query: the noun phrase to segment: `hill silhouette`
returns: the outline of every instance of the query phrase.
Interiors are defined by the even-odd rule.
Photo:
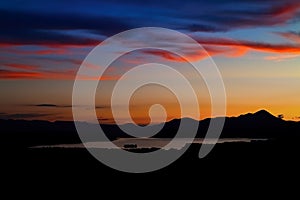
[[[261,183],[263,188],[270,183],[278,183],[279,178],[289,178],[283,183],[288,183],[291,177],[297,179],[299,175],[299,163],[297,159],[299,155],[299,134],[300,122],[285,121],[272,115],[264,110],[259,112],[242,115],[238,117],[226,117],[225,125],[221,137],[232,137],[271,138],[273,139],[248,142],[221,143],[216,145],[206,158],[199,159],[198,155],[201,144],[192,144],[183,156],[167,167],[151,173],[143,174],[135,174],[123,173],[108,167],[97,160],[85,148],[26,148],[31,146],[49,144],[80,143],[75,127],[74,122],[60,122],[13,120],[0,120],[0,153],[3,172],[9,176],[8,181],[24,180],[23,186],[28,184],[28,180],[43,186],[51,180],[55,186],[60,179],[62,184],[95,182],[90,180],[113,180],[114,187],[116,182],[124,183],[124,181],[132,180],[132,185],[144,181],[153,183],[164,178],[171,181],[181,176],[185,180],[192,178],[206,182],[212,180],[210,186],[223,180],[222,187],[232,180],[243,186],[242,182]],[[181,120],[175,119],[166,123],[162,131],[154,137],[169,137],[173,135]],[[130,137],[125,134],[115,125],[102,125],[110,139],[120,137]],[[206,119],[199,122],[199,129],[197,137],[202,137],[209,122],[216,119]],[[145,149],[136,149],[136,152],[144,152]],[[186,118],[182,120],[195,121]],[[174,148],[167,151],[176,151]],[[189,187],[194,184],[185,184]],[[112,149],[106,151],[118,151]],[[149,152],[148,148],[145,152]]]
[[[18,120],[0,120],[1,145],[28,146],[50,144],[81,143],[81,141],[76,131],[74,122],[68,121],[58,121],[54,122],[33,120],[34,121]],[[300,122],[286,121],[276,117],[264,110],[261,110],[255,113],[250,113],[236,117],[226,117],[223,132],[222,130],[221,138],[282,138],[280,139],[295,137],[299,137],[300,129]],[[182,120],[183,120],[199,124],[197,135],[196,137],[201,138],[205,137],[206,132],[209,125],[210,121],[221,119],[219,118],[206,119],[199,121],[187,118],[182,119],[175,119],[165,123],[161,131],[154,136],[156,138],[170,138],[174,137]],[[101,126],[109,139],[112,140],[119,138],[133,137],[123,132],[117,125],[112,125],[102,124]],[[97,125],[88,124],[91,126],[99,126]],[[93,138],[92,134],[90,138]]]
[[[298,133],[300,133],[300,122],[288,121],[278,118],[274,116],[270,113],[265,110],[261,110],[255,113],[249,113],[235,117],[225,117],[225,122],[223,130],[221,136],[223,138],[273,138],[294,137],[298,136]],[[175,119],[165,124],[167,125],[164,128],[156,137],[162,137],[170,138],[174,136],[178,127],[180,123],[180,119]],[[199,121],[199,126],[197,136],[199,138],[204,138],[208,128],[210,122],[214,120],[219,120],[220,118],[210,118]]]

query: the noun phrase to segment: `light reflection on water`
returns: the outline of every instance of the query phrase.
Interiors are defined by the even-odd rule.
[[[173,139],[167,138],[121,138],[113,141],[116,146],[112,147],[111,143],[109,142],[88,142],[83,145],[82,143],[74,144],[68,144],[48,145],[36,146],[32,148],[100,148],[109,149],[122,147],[127,144],[133,144],[137,145],[137,148],[160,148],[165,149],[167,150],[172,148],[175,149],[180,149],[184,146],[185,146],[189,139],[183,138],[174,140],[172,145],[167,147],[169,147],[170,148],[165,148],[165,146]],[[218,140],[217,143],[223,143],[244,142],[248,142],[262,140],[267,140],[265,139],[260,139],[240,138],[223,138]],[[206,138],[205,143],[203,138],[197,138],[192,142],[195,144],[213,144],[217,141],[215,139],[207,139]]]

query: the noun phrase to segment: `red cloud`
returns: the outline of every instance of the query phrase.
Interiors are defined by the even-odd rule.
[[[58,55],[66,54],[68,53],[66,49],[61,48],[59,49],[53,49],[41,50],[33,52],[33,54],[43,55],[54,54],[58,54],[56,55],[60,54]]]
[[[300,8],[300,4],[299,0],[297,3],[295,0],[295,2],[284,5],[277,8],[273,8],[275,9],[271,10],[271,14],[274,16],[282,16],[286,15],[286,17],[290,18],[294,16]]]
[[[3,79],[37,79],[42,78],[41,74],[36,72],[17,71],[4,70],[0,70],[0,78]]]
[[[185,58],[190,61],[197,61],[206,58],[208,55],[211,56],[219,55],[227,57],[239,57],[244,55],[250,50],[259,51],[269,53],[286,53],[300,55],[300,45],[286,44],[272,44],[255,42],[239,40],[235,40],[224,38],[204,38],[196,40],[203,46],[206,51],[202,50],[189,49],[185,50],[184,55],[184,59],[172,53],[167,51],[157,50],[149,50],[143,51],[144,53],[162,57],[164,59],[176,62],[186,62]],[[184,45],[182,48],[185,49]]]
[[[148,54],[159,56],[168,60],[178,62],[185,62],[188,60],[193,62],[194,61],[200,60],[208,56],[208,54],[203,50],[192,51],[192,50],[188,52],[185,52],[184,57],[179,56],[170,52],[161,50],[146,50],[142,52]]]
[[[70,50],[68,48],[72,46],[59,45],[61,46],[51,46],[51,47],[43,45],[36,45],[44,49],[38,50],[22,50],[15,47],[26,47],[26,45],[8,45],[0,44],[0,47],[6,48],[5,51],[7,52],[24,55],[50,55],[48,54],[60,55],[71,54]],[[82,48],[85,46],[79,46]],[[78,46],[75,47],[78,48]]]
[[[245,55],[249,50],[260,51],[270,53],[277,53],[279,54],[284,53],[289,55],[265,57],[269,60],[283,60],[298,57],[300,54],[300,43],[290,44],[273,44],[263,43],[241,40],[234,40],[226,38],[198,38],[197,40],[205,49],[207,53],[203,50],[197,50],[183,46],[184,58],[171,53],[167,51],[155,50],[145,50],[143,53],[161,57],[162,58],[176,62],[186,62],[185,58],[190,61],[195,61],[203,59],[209,55],[212,56],[219,55],[229,57],[239,57]],[[45,71],[39,70],[38,66],[32,65],[13,63],[8,63],[3,65],[11,68],[15,68],[17,70],[0,70],[0,79],[52,79],[75,80],[76,70],[62,71]],[[290,33],[276,33],[282,36],[296,42],[300,41],[300,37],[298,33],[288,32]],[[101,77],[101,80],[118,80],[121,76],[114,72],[118,72],[112,67],[108,73],[115,73],[112,75],[108,75]],[[85,80],[98,80],[100,77],[85,76],[81,76],[78,78]],[[87,67],[92,69],[90,70],[99,68],[100,67],[86,62]],[[69,61],[75,64],[81,64],[81,61],[77,60],[71,60]],[[51,53],[49,52],[40,52],[43,53]],[[31,71],[25,71],[27,70],[33,70]]]
[[[300,35],[299,33],[291,32],[279,32],[275,33],[287,39],[297,43],[300,43]]]
[[[36,71],[34,72],[22,71],[4,70],[0,70],[0,79],[34,79],[63,80],[74,80],[76,76],[76,72],[75,70],[57,71],[58,72],[50,71]],[[121,77],[117,75],[104,75],[106,76],[102,76],[100,80],[117,80]],[[89,76],[79,76],[78,78],[81,80],[99,80],[99,77],[93,76],[95,77]]]
[[[213,45],[217,46],[230,47],[239,48],[244,50],[250,49],[260,51],[275,53],[300,53],[300,46],[298,45],[284,44],[272,44],[255,42],[239,40],[240,41],[223,38],[219,39],[213,38],[215,39],[200,39],[197,41],[201,44],[206,45]]]
[[[26,71],[22,71],[4,70],[0,70],[0,78],[3,79],[60,79],[67,80],[74,79],[75,76],[73,70],[61,72],[41,71],[36,71],[32,72]]]
[[[65,42],[53,40],[46,41],[40,40],[42,41],[33,41],[27,40],[29,41],[23,41],[25,40],[20,41],[14,40],[16,41],[8,40],[2,40],[0,44],[0,47],[23,46],[21,45],[36,45],[53,48],[69,47],[76,48],[92,46],[97,46],[101,41],[99,40],[89,39],[85,39],[82,41],[83,40],[69,41],[63,41]]]
[[[160,50],[146,50],[142,52],[144,52],[144,53],[158,56],[162,57],[168,60],[182,62],[186,60],[169,52]]]
[[[19,69],[30,70],[34,70],[40,67],[33,65],[22,64],[14,63],[8,63],[10,64],[5,64],[5,66],[6,66]]]
[[[300,56],[300,53],[299,55],[295,54],[287,54],[289,55],[282,54],[284,55],[270,56],[265,57],[265,60],[277,61],[278,62],[290,59],[296,58]]]

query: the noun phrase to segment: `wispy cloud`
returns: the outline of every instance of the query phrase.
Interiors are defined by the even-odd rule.
[[[46,12],[33,11],[7,10],[1,10],[0,15],[0,22],[6,29],[1,31],[0,43],[5,44],[17,45],[26,44],[38,44],[46,46],[59,45],[95,45],[99,43],[99,38],[92,38],[84,35],[84,31],[80,34],[74,34],[70,33],[70,30],[88,30],[92,32],[98,31],[99,34],[107,35],[111,35],[112,32],[118,32],[131,27],[124,22],[124,21],[104,15],[96,16],[86,13],[86,15],[77,15],[58,12],[54,15]],[[18,27],[14,25],[18,23]]]
[[[289,54],[285,55],[280,55],[270,56],[266,56],[265,59],[266,60],[276,61],[279,62],[292,59],[295,58],[300,57],[300,53],[299,55],[295,54]]]
[[[230,38],[196,38],[197,41],[203,46],[205,50],[199,50],[196,48],[192,49],[188,46],[182,46],[182,52],[183,50],[185,59],[178,56],[167,51],[157,50],[147,50],[143,51],[143,53],[161,57],[167,60],[178,62],[186,62],[185,58],[192,61],[197,61],[205,58],[209,56],[215,56],[217,55],[227,57],[239,57],[243,56],[250,51],[256,51],[268,53],[277,53],[281,55],[275,56],[270,56],[265,58],[268,60],[274,60],[278,61],[283,60],[290,58],[294,58],[300,56],[300,45],[290,44],[276,44],[256,42],[243,40],[234,40]],[[176,41],[174,41],[174,47],[176,47]],[[282,55],[282,53],[286,53],[290,55]]]
[[[37,104],[33,106],[40,107],[54,107],[65,108],[72,107],[72,105],[60,105],[52,104],[45,103],[41,104]]]
[[[108,121],[113,119],[101,117],[97,119],[100,121]]]
[[[220,0],[183,2],[179,0],[169,0],[163,1],[155,0],[142,3],[138,1],[123,1],[106,2],[89,1],[85,4],[77,4],[71,5],[68,2],[60,1],[47,2],[47,10],[51,10],[51,12],[42,12],[46,8],[37,1],[31,1],[37,6],[29,10],[25,8],[17,9],[13,6],[8,9],[4,9],[0,7],[0,23],[5,29],[1,31],[0,41],[3,45],[8,44],[14,45],[27,44],[54,45],[95,45],[99,43],[100,39],[120,32],[132,28],[147,26],[159,26],[193,32],[197,31],[208,32],[220,32],[240,28],[258,27],[284,24],[299,17],[300,3],[294,0],[276,1],[267,0],[263,1],[255,0],[248,0],[240,1],[230,0],[218,1]],[[59,10],[63,7],[68,7],[68,11],[63,13]],[[119,12],[109,12],[113,9]]]
[[[71,108],[75,106],[76,107],[89,107],[91,106],[79,105],[62,105],[54,104],[46,103],[42,103],[40,104],[30,105],[26,105],[29,106],[42,107],[57,108]],[[98,105],[94,107],[97,109],[101,109],[110,108],[110,106],[104,105]]]
[[[292,32],[277,32],[275,33],[287,39],[297,43],[300,44],[300,34],[299,32],[295,32],[291,31]]]
[[[300,45],[286,44],[275,44],[256,42],[244,40],[236,40],[225,38],[200,38],[196,40],[201,44],[208,45],[221,46],[239,48],[245,48],[249,50],[253,50],[266,52],[279,53],[300,53]]]
[[[41,73],[35,72],[20,71],[6,70],[1,70],[0,68],[0,79],[39,79],[43,77]]]
[[[183,2],[179,0],[170,0],[162,1],[156,0],[144,2],[136,1],[120,1],[106,2],[88,1],[84,4],[77,4],[71,5],[67,2],[55,0],[47,3],[47,13],[45,6],[40,1],[28,0],[36,6],[29,9],[25,8],[17,8],[13,5],[7,9],[0,2],[0,24],[6,28],[1,31],[0,40],[1,53],[7,62],[1,61],[0,79],[41,79],[74,80],[77,69],[81,63],[80,59],[84,57],[93,46],[97,45],[107,37],[128,29],[147,26],[159,26],[179,30],[189,34],[197,32],[223,32],[239,29],[276,26],[288,24],[300,18],[300,2],[293,0],[278,1],[270,0],[246,0],[242,1],[226,0],[222,1],[216,0]],[[284,53],[285,55],[277,55],[267,56],[266,60],[281,61],[297,57],[300,53],[300,37],[298,32],[281,32],[275,33],[295,43],[273,44],[269,42],[261,42],[242,40],[236,40],[228,38],[195,38],[206,50],[210,56],[240,57],[252,51],[280,54]],[[156,56],[175,62],[182,62],[186,60],[167,52],[147,50],[143,54]],[[187,48],[185,52],[187,58],[191,61],[200,60],[209,56],[203,51],[199,51]],[[19,63],[13,59],[20,60],[29,56],[39,61],[47,57],[47,61],[39,62],[44,66],[29,62]],[[121,77],[117,73],[104,75],[101,80],[117,80]],[[99,77],[81,75],[82,80],[98,80]],[[66,60],[51,66],[50,60],[59,59]],[[140,60],[127,60],[128,64],[139,64]],[[68,11],[60,12],[61,7],[68,7]],[[73,54],[82,49],[80,56]],[[113,8],[118,12],[110,12]]]
[[[300,116],[294,116],[296,117],[292,117],[292,119],[297,121],[300,120]]]
[[[48,114],[34,113],[15,113],[11,114],[5,113],[0,113],[0,118],[3,119],[26,119],[37,118],[42,117],[49,116],[52,114]]]
[[[47,71],[43,70],[39,71],[9,70],[4,70],[0,69],[0,79],[36,79],[57,80],[74,80],[76,76],[76,71],[74,70],[69,70],[51,71]],[[104,81],[109,80],[117,80],[121,78],[121,75],[104,75],[100,77],[92,75],[79,75],[78,78],[80,80],[100,80]]]
[[[50,79],[65,80],[73,80],[75,76],[75,72],[74,70],[56,71],[46,71],[40,70],[42,71],[38,71],[10,70],[0,70],[0,79],[47,79],[52,80]]]
[[[94,107],[97,109],[103,109],[110,108],[110,106],[102,105]]]
[[[25,70],[34,70],[39,68],[40,67],[35,65],[31,65],[16,63],[9,63],[4,65],[12,68],[15,68]]]

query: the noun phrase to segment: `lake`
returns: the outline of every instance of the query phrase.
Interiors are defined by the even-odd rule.
[[[133,144],[137,146],[137,148],[161,148],[166,150],[171,149],[180,149],[186,145],[187,143],[202,144],[226,143],[240,142],[263,141],[268,139],[262,139],[240,138],[222,138],[217,140],[215,139],[209,139],[197,138],[193,140],[188,138],[177,138],[173,140],[170,138],[120,138],[113,141],[114,145],[110,142],[105,142],[101,141],[97,142],[92,142],[73,144],[66,144],[48,145],[44,145],[32,147],[33,148],[94,148],[115,149],[124,147],[124,145]]]

